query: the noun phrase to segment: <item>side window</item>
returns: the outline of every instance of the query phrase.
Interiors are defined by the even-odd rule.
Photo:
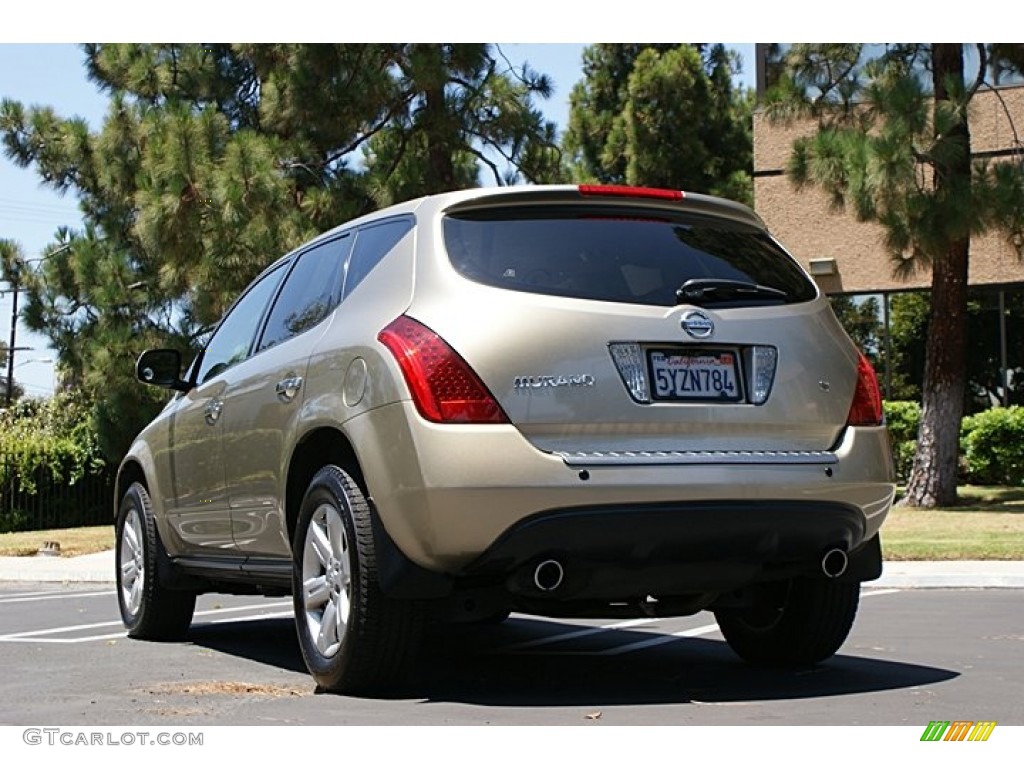
[[[337,291],[340,270],[352,241],[350,235],[317,246],[303,253],[287,278],[273,306],[259,346],[259,350],[273,346],[301,333],[319,323],[334,307],[339,296]]]
[[[205,350],[198,372],[196,380],[200,384],[247,357],[254,337],[265,311],[285,271],[283,264],[258,280],[236,303],[218,326]]]
[[[354,289],[413,226],[412,219],[395,219],[361,229],[359,231],[345,277],[344,296],[348,296]]]

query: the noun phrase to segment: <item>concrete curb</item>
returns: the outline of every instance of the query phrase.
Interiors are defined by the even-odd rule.
[[[114,583],[115,571],[114,553],[112,549],[108,551],[68,558],[44,556],[14,557],[0,557],[0,582],[16,581],[20,582],[73,583]]]
[[[940,561],[936,562],[914,561],[893,561],[884,563],[882,578],[869,584],[873,587],[888,588],[1024,588],[1024,561]]]

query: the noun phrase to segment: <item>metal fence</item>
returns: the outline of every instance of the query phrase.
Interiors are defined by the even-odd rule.
[[[11,456],[0,454],[0,532],[74,527],[112,523],[113,472],[108,468],[85,475],[73,483],[44,465],[35,469],[30,478],[23,477]]]

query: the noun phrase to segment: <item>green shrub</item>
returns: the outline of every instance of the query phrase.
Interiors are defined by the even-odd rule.
[[[92,522],[92,518],[106,514],[110,500],[103,498],[103,487],[109,484],[109,473],[100,451],[96,432],[92,425],[89,406],[78,393],[60,393],[49,400],[21,399],[12,408],[0,413],[0,532],[45,527],[64,527]]]
[[[911,473],[917,445],[916,440],[920,423],[921,407],[916,401],[885,401],[883,405],[886,422],[890,436],[898,480],[904,484]]]
[[[961,450],[968,481],[977,484],[1024,485],[1024,406],[1012,406],[1008,408],[993,408],[964,419],[961,426]]]

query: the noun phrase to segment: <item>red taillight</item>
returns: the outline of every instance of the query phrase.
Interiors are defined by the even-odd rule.
[[[870,363],[863,354],[859,353],[857,372],[857,382],[853,400],[849,413],[847,424],[851,426],[876,426],[881,424],[883,419],[882,399],[876,375]]]
[[[588,196],[628,197],[677,201],[683,200],[684,196],[683,191],[643,187],[636,187],[620,185],[579,185],[578,189],[581,195]]]
[[[464,360],[439,336],[421,323],[403,315],[397,318],[378,334],[378,340],[390,350],[398,362],[419,413],[427,420],[439,423],[507,423],[507,418],[500,406],[483,383]]]

